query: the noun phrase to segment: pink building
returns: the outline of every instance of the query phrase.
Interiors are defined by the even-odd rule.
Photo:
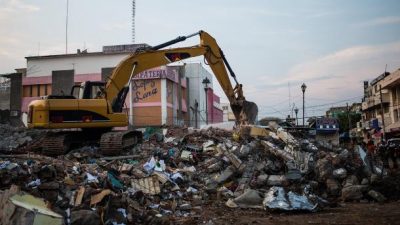
[[[220,97],[215,94],[212,88],[209,88],[207,92],[207,105],[208,123],[210,124],[223,122],[223,112],[222,108],[220,104]]]

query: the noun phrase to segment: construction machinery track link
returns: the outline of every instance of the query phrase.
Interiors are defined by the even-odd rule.
[[[66,132],[50,133],[45,136],[41,143],[41,147],[43,155],[53,156],[57,156],[66,154],[71,148],[76,147],[81,147],[88,144],[94,144],[100,146],[100,154],[108,156],[118,155],[122,153],[122,151],[132,147],[138,143],[142,142],[142,133],[139,131],[111,131],[99,135],[95,134],[91,134],[83,132]]]
[[[42,153],[45,155],[52,156],[56,156],[65,154],[69,149],[71,143],[70,142],[71,134],[65,133],[51,133],[53,134],[49,134],[43,139],[42,144]]]
[[[126,131],[122,132],[109,132],[105,133],[101,136],[100,143],[100,147],[102,155],[112,156],[113,155],[119,155],[122,151],[132,147],[138,143],[142,142],[142,133],[139,131]]]

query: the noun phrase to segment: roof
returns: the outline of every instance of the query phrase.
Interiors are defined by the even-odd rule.
[[[10,78],[12,76],[17,75],[22,73],[8,73],[6,74],[0,74],[0,77]]]
[[[111,53],[97,52],[89,52],[87,53],[82,53],[66,54],[52,55],[36,56],[32,56],[24,57],[28,60],[41,59],[61,58],[70,57],[79,57],[92,56],[109,55],[126,54],[128,53],[126,52],[115,52]]]
[[[24,57],[28,60],[37,59],[46,59],[57,58],[74,57],[95,56],[110,55],[127,54],[134,53],[137,49],[147,47],[150,45],[143,43],[141,44],[135,44],[117,45],[103,46],[103,48],[101,52],[87,52],[87,50],[83,50],[82,52],[79,48],[76,53],[68,54],[47,55],[39,56],[30,56]]]

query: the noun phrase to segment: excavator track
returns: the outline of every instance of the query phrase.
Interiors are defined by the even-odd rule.
[[[69,140],[71,134],[65,133],[53,133],[47,135],[42,142],[42,152],[44,155],[51,156],[56,156],[65,154],[69,149],[70,144]]]
[[[105,133],[101,136],[100,143],[100,148],[102,155],[112,156],[113,155],[117,155],[121,154],[122,151],[132,147],[137,144],[141,142],[142,142],[142,133],[139,131],[112,131],[114,132],[109,132]]]

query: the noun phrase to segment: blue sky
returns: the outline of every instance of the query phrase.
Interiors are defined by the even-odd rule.
[[[214,36],[224,51],[244,88],[247,99],[255,101],[260,106],[260,116],[272,116],[285,117],[289,112],[289,91],[291,105],[295,104],[300,109],[302,104],[300,86],[304,81],[308,87],[306,93],[306,115],[322,115],[328,107],[359,101],[362,95],[362,81],[372,79],[384,71],[386,63],[390,72],[400,67],[400,1],[345,0],[285,0],[264,1],[256,0],[241,1],[235,0],[204,0],[200,1],[156,0],[136,0],[136,43],[144,42],[153,45],[169,40],[177,36],[189,34],[202,29]],[[0,73],[11,72],[14,68],[25,67],[25,57],[30,55],[61,54],[65,52],[65,12],[66,0],[0,0]],[[69,52],[85,47],[90,51],[99,51],[103,45],[131,43],[131,0],[108,1],[102,0],[70,0],[69,41]],[[183,46],[197,44],[197,38],[180,45]],[[224,96],[218,85],[214,83],[214,87],[221,96]],[[202,62],[202,59],[191,59],[190,62]]]

